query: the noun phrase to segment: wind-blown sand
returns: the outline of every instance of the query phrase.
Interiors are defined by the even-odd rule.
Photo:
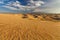
[[[35,18],[31,15],[26,16],[28,17],[22,17],[25,15],[19,14],[0,14],[0,40],[60,40],[60,22],[55,21],[57,22],[54,21],[50,21],[44,20],[45,19],[39,16],[38,18]],[[49,20],[51,19],[52,20],[50,17]],[[47,16],[47,18],[48,18],[48,17]]]

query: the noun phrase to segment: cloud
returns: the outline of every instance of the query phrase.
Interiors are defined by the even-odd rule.
[[[39,0],[36,1],[30,0],[30,3],[28,3],[29,5],[37,7],[42,6],[40,5],[45,3],[44,2]]]
[[[45,3],[41,9],[41,12],[52,13],[60,13],[60,0],[51,0],[48,2],[46,2],[46,5]]]
[[[19,9],[9,6],[4,6],[4,7],[9,9],[12,10],[17,10]]]
[[[15,1],[17,2],[10,2],[7,4],[3,6],[3,7],[13,10],[19,10],[19,9],[21,6],[19,1]]]
[[[60,11],[60,0],[44,0],[46,1],[42,0],[34,0],[36,1],[32,0],[28,0],[29,1],[26,0],[24,1],[27,1],[27,4],[26,5],[22,5],[22,2],[20,2],[17,0],[13,1],[5,0],[0,0],[0,7],[2,7],[12,10],[18,11],[22,12],[20,11],[25,12],[40,12],[53,13],[59,13]],[[5,1],[10,1],[6,3],[5,2]],[[2,4],[3,4],[3,5],[2,6]]]
[[[0,1],[0,4],[4,4],[5,3]]]
[[[43,4],[44,4],[44,2],[40,0],[36,1],[30,0],[26,6],[22,5],[21,4],[19,1],[14,2],[10,2],[4,6],[3,7],[13,10],[19,10],[26,11],[30,11],[34,10],[39,7]]]

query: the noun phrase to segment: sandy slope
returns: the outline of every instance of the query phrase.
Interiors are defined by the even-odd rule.
[[[30,16],[27,18],[21,18],[24,16],[21,14],[0,14],[0,40],[60,40],[60,22],[46,21],[47,20],[43,21],[42,20],[38,18],[37,20],[37,18],[33,18],[32,15],[30,18]],[[41,17],[40,16],[40,18],[41,18]]]

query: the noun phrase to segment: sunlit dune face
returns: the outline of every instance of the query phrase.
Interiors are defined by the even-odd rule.
[[[33,19],[34,19],[34,16],[29,14],[27,14],[28,18]]]

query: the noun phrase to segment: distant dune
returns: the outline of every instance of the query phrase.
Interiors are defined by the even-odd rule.
[[[60,40],[60,15],[56,14],[52,15],[54,14],[38,14],[40,15],[34,14],[0,14],[0,40]]]

